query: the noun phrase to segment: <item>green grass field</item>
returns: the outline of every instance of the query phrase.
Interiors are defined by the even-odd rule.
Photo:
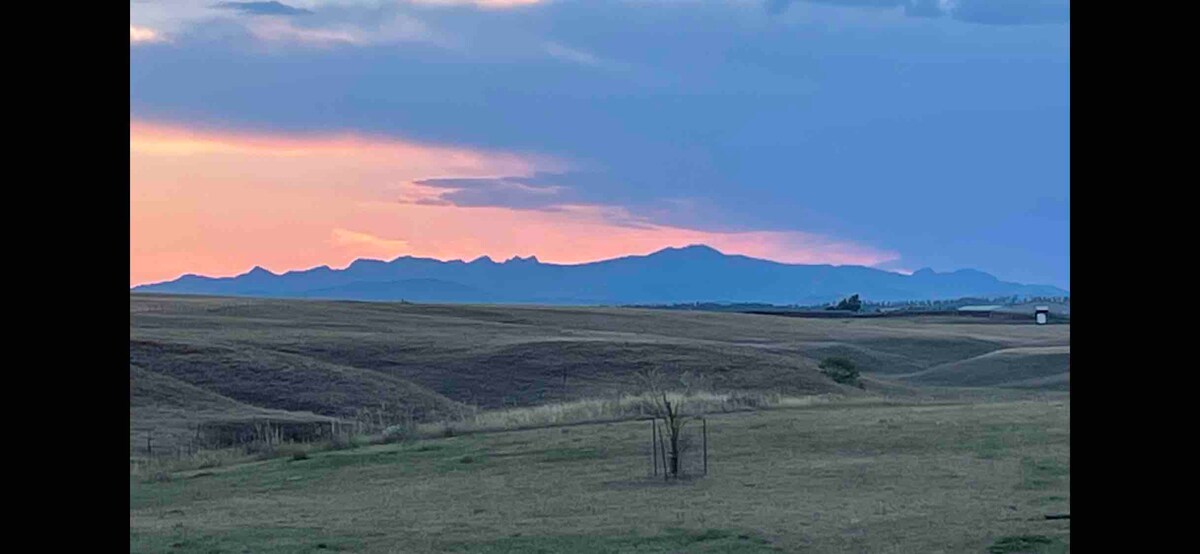
[[[181,448],[199,422],[354,420],[383,402],[417,416],[424,439],[270,458],[224,453],[224,458],[130,473],[131,552],[973,552],[1069,552],[1069,519],[1047,521],[1044,514],[1070,512],[1069,325],[957,322],[953,318],[821,319],[631,309],[420,305],[131,295],[130,462],[145,459],[144,437],[152,432],[158,454]],[[667,484],[652,476],[648,421],[588,422],[636,416],[637,371],[650,368],[701,374],[707,386],[691,405],[709,410],[710,474]],[[863,370],[863,388],[834,383],[816,367],[829,355],[850,358]]]
[[[1014,402],[894,405],[833,405],[710,416],[710,473],[705,477],[666,484],[650,475],[647,423],[632,422],[473,435],[315,454],[304,460],[283,459],[176,474],[166,482],[130,481],[130,550],[138,552],[315,552],[327,550],[381,552],[1066,552],[1069,546],[1069,521],[1045,521],[1043,514],[1070,511],[1069,399]]]

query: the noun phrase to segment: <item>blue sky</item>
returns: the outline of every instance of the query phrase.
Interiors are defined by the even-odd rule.
[[[468,174],[439,168],[406,177],[409,186],[447,191],[423,203],[467,210],[485,209],[564,213],[564,207],[597,206],[621,216],[616,223],[741,236],[803,236],[781,248],[804,249],[819,241],[831,263],[839,262],[833,244],[879,253],[870,265],[896,270],[977,268],[1007,280],[1069,287],[1069,116],[1070,2],[1013,0],[567,1],[426,0],[413,2],[131,2],[130,123],[276,137],[359,136],[553,161]],[[375,235],[389,234],[398,250],[418,239],[379,223]],[[546,259],[535,243],[526,252]]]

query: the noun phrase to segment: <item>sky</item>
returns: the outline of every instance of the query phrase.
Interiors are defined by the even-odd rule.
[[[577,263],[701,243],[719,250],[786,262],[866,265],[892,271],[978,269],[1011,281],[1069,287],[1070,0],[445,0],[236,2],[132,0],[130,4],[130,286],[167,280],[189,273],[229,277],[259,265],[276,272],[408,255],[461,260],[536,255],[542,262]]]

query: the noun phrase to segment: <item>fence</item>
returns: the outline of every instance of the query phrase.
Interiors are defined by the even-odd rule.
[[[260,419],[241,421],[210,421],[191,426],[187,432],[179,429],[165,430],[149,429],[131,436],[131,456],[143,456],[147,458],[163,458],[192,456],[205,449],[215,449],[257,444],[276,445],[287,443],[304,443],[330,439],[339,435],[344,437],[359,432],[359,425],[335,420],[323,421],[295,421]]]

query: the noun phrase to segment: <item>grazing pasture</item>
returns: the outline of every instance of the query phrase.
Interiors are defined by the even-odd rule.
[[[1045,514],[1070,512],[1069,399],[994,402],[826,405],[709,416],[710,470],[708,477],[667,482],[651,476],[648,424],[640,421],[469,435],[314,454],[305,459],[279,458],[256,463],[178,473],[163,481],[130,479],[130,540],[134,552],[583,552],[1066,552],[1070,544],[1070,520],[1045,520]]]
[[[302,301],[130,294],[130,533],[132,552],[795,552],[1068,552],[1070,519],[1046,520],[1045,515],[1069,513],[1069,324],[1038,326],[1031,322],[960,320],[950,317],[811,319],[748,314],[630,309]],[[650,430],[638,373],[653,368],[692,388],[687,407],[708,417],[711,473],[666,482],[651,475]],[[357,431],[373,435],[334,440],[325,449],[299,444],[273,444],[269,453],[213,451],[194,457],[198,429],[264,424]],[[861,374],[859,384],[837,383],[819,366],[830,358],[848,359]],[[402,420],[410,430],[381,444],[382,430]]]

